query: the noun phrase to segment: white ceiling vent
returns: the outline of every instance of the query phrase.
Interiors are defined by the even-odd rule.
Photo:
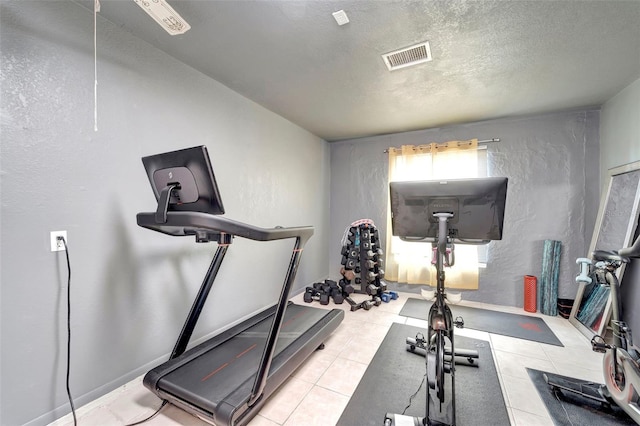
[[[432,60],[429,42],[423,42],[418,44],[381,55],[389,71],[391,71],[411,66],[430,61]]]

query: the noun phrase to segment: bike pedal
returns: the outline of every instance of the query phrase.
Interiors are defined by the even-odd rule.
[[[592,344],[592,349],[594,352],[601,353],[605,353],[610,347],[609,345],[595,344],[593,346]]]
[[[464,321],[462,317],[460,316],[457,316],[453,322],[454,326],[458,328],[464,328]]]
[[[598,335],[595,335],[591,340],[592,350],[595,352],[601,353],[605,353],[609,348],[610,350],[612,346],[606,343],[602,337]]]

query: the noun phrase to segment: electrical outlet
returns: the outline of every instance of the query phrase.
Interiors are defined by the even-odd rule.
[[[60,251],[65,251],[65,245],[62,241],[57,238],[59,237],[63,237],[65,241],[68,245],[67,231],[51,231],[50,236],[51,252]]]

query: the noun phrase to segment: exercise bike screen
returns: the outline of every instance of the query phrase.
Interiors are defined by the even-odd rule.
[[[478,243],[501,239],[502,235],[508,178],[504,177],[397,182],[390,182],[392,234],[406,240],[437,241],[438,231],[438,219],[433,213],[450,213],[454,216],[448,219],[449,236],[458,242]]]

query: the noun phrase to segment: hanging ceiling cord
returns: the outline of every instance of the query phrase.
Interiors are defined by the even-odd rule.
[[[96,132],[98,131],[97,122],[98,118],[97,105],[97,88],[98,84],[97,77],[97,14],[100,10],[100,5],[99,0],[95,0],[94,3],[94,66],[94,131]]]

